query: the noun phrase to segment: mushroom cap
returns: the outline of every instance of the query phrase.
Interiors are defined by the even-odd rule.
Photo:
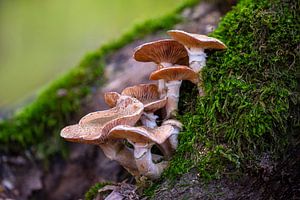
[[[113,139],[126,139],[131,142],[134,143],[152,143],[161,144],[167,140],[172,134],[174,130],[174,128],[170,125],[165,125],[158,127],[154,128],[154,129],[146,127],[135,127],[124,125],[120,125],[115,127],[109,132],[109,137]]]
[[[135,51],[133,56],[136,61],[145,62],[153,62],[157,64],[164,63],[179,64],[183,64],[188,63],[188,54],[184,46],[178,42],[174,40],[170,39],[163,39],[165,40],[160,40],[152,42],[146,43],[135,48]]]
[[[125,88],[122,92],[121,94],[123,95],[127,95],[135,98],[142,102],[144,105],[144,111],[149,112],[154,112],[157,110],[162,108],[166,105],[167,99],[166,97],[162,99],[160,99],[160,94],[159,94],[157,85],[153,84],[141,84],[134,86]]]
[[[194,72],[191,68],[184,66],[176,66],[168,68],[163,68],[152,72],[149,78],[151,80],[156,80],[163,79],[167,81],[182,80],[188,80],[196,84],[199,82],[199,77],[198,73]]]
[[[61,132],[61,137],[69,141],[76,142],[94,144],[98,144],[102,143],[107,140],[107,136],[110,130],[114,127],[120,125],[127,125],[134,126],[135,124],[140,118],[142,114],[144,107],[142,103],[136,99],[128,96],[121,96],[117,103],[116,107],[108,110],[90,113],[85,116],[80,120],[78,124],[73,125],[65,127]]]
[[[90,144],[98,144],[99,142],[97,138],[96,139],[96,134],[101,135],[102,131],[102,127],[97,126],[95,125],[85,126],[83,127],[77,124],[75,124],[63,128],[60,133],[61,137],[62,137],[68,141],[73,142],[83,143]]]
[[[115,107],[119,98],[120,98],[120,94],[116,92],[106,92],[104,95],[104,100],[106,104],[110,107]]]
[[[225,44],[219,40],[215,38],[204,35],[190,33],[180,30],[171,30],[167,32],[174,40],[175,40],[187,47],[201,48],[206,49],[225,49],[227,48]]]

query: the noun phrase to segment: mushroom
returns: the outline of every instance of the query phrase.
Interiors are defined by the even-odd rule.
[[[133,56],[135,60],[142,62],[153,62],[157,64],[158,68],[169,67],[170,67],[176,64],[187,64],[188,62],[188,55],[186,50],[183,45],[174,40],[168,39],[163,39],[165,40],[160,40],[152,42],[146,43],[137,47],[136,48]],[[161,97],[165,97],[166,92],[165,89],[165,84],[163,80],[159,80],[158,83],[159,92],[161,95]]]
[[[134,98],[127,96],[121,96],[117,102],[116,107],[108,110],[95,112],[89,114],[85,116],[80,120],[78,124],[68,126],[62,129],[60,135],[65,139],[72,142],[75,142],[99,145],[102,150],[107,157],[118,162],[132,174],[138,174],[136,165],[135,164],[132,150],[125,146],[122,142],[109,139],[109,131],[114,127],[118,125],[128,125],[132,126],[136,124],[142,114],[144,106],[141,102]]]
[[[206,36],[207,35],[194,34],[190,33],[180,30],[171,30],[167,32],[171,37],[180,43],[184,45],[188,53],[189,59],[189,65],[197,74],[206,64],[206,53],[203,51],[206,49],[219,49],[219,50],[227,48],[225,44],[219,40],[215,38]],[[199,92],[200,96],[203,96],[204,94],[203,90],[200,88]]]
[[[162,108],[166,105],[167,101],[167,98],[160,98],[160,94],[159,94],[157,85],[153,84],[142,84],[134,86],[125,88],[122,92],[121,94],[123,95],[127,95],[135,98],[142,102],[144,105],[144,111],[141,117],[142,124],[147,127],[152,128],[156,127],[157,126],[156,119],[159,117],[156,115],[154,115],[154,112]]]
[[[188,80],[194,83],[194,84],[198,84],[200,81],[198,75],[198,74],[188,67],[184,66],[175,66],[171,68],[163,68],[153,72],[148,79],[152,80],[156,80],[163,79],[168,83],[166,83],[167,89],[167,98],[168,98],[166,106],[166,111],[167,115],[166,118],[169,118],[175,115],[175,111],[177,110],[178,106],[180,88],[182,80]]]
[[[152,154],[151,149],[154,144],[158,144],[159,145],[164,143],[168,138],[168,137],[174,133],[174,127],[170,125],[167,124],[162,126],[153,129],[145,127],[133,127],[124,125],[120,125],[113,128],[110,132],[110,137],[117,139],[125,139],[134,146],[134,156],[137,168],[140,174],[147,177],[151,179],[155,179],[159,178],[164,169],[167,167],[168,163],[167,161],[162,161],[158,163],[154,163]],[[162,149],[164,155],[169,156],[173,149]]]

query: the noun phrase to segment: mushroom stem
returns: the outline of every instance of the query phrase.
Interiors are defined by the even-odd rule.
[[[160,98],[164,98],[166,95],[166,81],[164,79],[160,79],[159,81],[158,79],[158,90],[160,94]],[[172,67],[173,65],[172,63],[164,62],[160,63],[160,65],[159,63],[158,68],[165,68]]]
[[[157,127],[156,118],[157,120],[158,116],[153,114],[154,113],[149,113],[143,112],[143,113],[140,119],[141,119],[142,124],[147,127],[152,128],[153,128]]]
[[[206,54],[202,48],[186,48],[189,56],[189,63],[191,68],[197,73],[206,65],[206,59],[207,55]]]
[[[171,67],[174,65],[171,63],[166,62],[162,62],[161,64],[160,62],[160,65],[166,68]]]
[[[206,54],[202,48],[186,48],[189,56],[189,64],[190,68],[192,68],[194,72],[199,73],[206,64],[206,59],[207,55]],[[204,91],[201,84],[198,84],[197,86],[198,88],[199,96],[204,96]]]
[[[161,79],[159,80],[158,81],[158,91],[160,95],[160,98],[164,98],[166,95],[166,91],[165,80]]]
[[[159,163],[155,164],[152,159],[151,148],[153,145],[153,143],[148,144],[140,143],[135,143],[134,146],[134,155],[137,167],[141,175],[143,175],[151,179],[155,179],[159,178],[164,169],[167,167],[168,163],[167,161],[163,161]]]
[[[176,112],[178,107],[178,103],[180,94],[180,88],[182,81],[170,81],[166,83],[167,89],[167,98],[168,98],[166,106],[166,111],[167,115],[166,118],[169,118],[176,113],[173,112]]]
[[[135,176],[139,174],[138,169],[135,163],[133,154],[134,154],[133,150],[127,147],[126,145],[119,141],[107,141],[106,143],[100,144],[99,145],[103,152],[104,152],[105,156],[112,160],[118,161],[117,162],[121,165],[128,171],[133,175]]]

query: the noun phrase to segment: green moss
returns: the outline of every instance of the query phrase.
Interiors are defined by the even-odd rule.
[[[203,72],[204,85],[206,93],[205,97],[194,98],[197,93],[196,88],[188,84],[183,85],[180,107],[181,112],[179,117],[184,125],[184,130],[180,136],[180,144],[177,152],[165,174],[169,178],[173,178],[188,171],[192,168],[197,168],[201,176],[208,179],[216,178],[224,174],[231,173],[235,174],[240,171],[249,169],[254,170],[257,166],[257,161],[264,153],[268,153],[274,160],[293,145],[293,138],[300,138],[295,129],[299,129],[299,87],[299,47],[300,39],[299,14],[299,1],[285,0],[241,0],[239,4],[230,12],[226,15],[212,35],[224,41],[228,47],[226,51],[209,52],[207,65]]]
[[[98,193],[98,190],[102,188],[107,185],[111,185],[113,183],[107,182],[103,183],[97,183],[88,190],[85,194],[85,200],[91,200],[95,199]]]
[[[180,13],[184,8],[197,4],[199,0],[187,0],[174,11],[160,18],[146,21],[145,23],[136,25],[136,26],[117,40],[111,42],[103,46],[97,51],[86,56],[80,64],[63,77],[55,81],[39,94],[35,101],[14,115],[11,119],[0,122],[0,151],[14,152],[30,148],[36,152],[45,151],[40,154],[46,156],[62,150],[62,142],[59,138],[59,132],[61,128],[70,123],[74,116],[80,112],[82,101],[90,92],[92,86],[99,86],[106,80],[103,76],[103,70],[105,66],[105,56],[119,49],[129,43],[150,33],[160,30],[168,29],[181,20]],[[56,95],[59,89],[65,89],[68,95],[62,96]]]

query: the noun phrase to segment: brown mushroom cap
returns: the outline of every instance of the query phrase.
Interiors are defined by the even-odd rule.
[[[163,63],[163,62],[167,63],[176,64],[183,64],[188,63],[188,54],[184,46],[178,42],[174,40],[170,39],[163,39],[165,40],[160,40],[148,43],[141,45],[136,48],[133,56],[135,60],[142,62],[153,62],[157,64]]]
[[[113,139],[126,139],[134,143],[146,143],[153,142],[157,144],[161,144],[166,141],[169,136],[173,133],[174,128],[170,125],[164,125],[153,129],[145,127],[133,127],[124,125],[121,125],[117,126],[110,130],[109,137]]]
[[[106,104],[110,107],[115,107],[119,98],[120,98],[120,94],[116,92],[106,92],[104,95],[104,100]]]
[[[227,48],[225,44],[219,40],[215,38],[204,35],[188,33],[184,31],[178,30],[171,30],[167,32],[171,37],[180,43],[187,47],[201,48],[206,49],[223,49]]]
[[[109,132],[112,128],[118,125],[128,125],[133,126],[140,118],[142,114],[144,106],[141,102],[136,99],[126,96],[121,96],[117,103],[116,107],[108,110],[90,113],[82,118],[79,122],[79,124],[77,124],[65,127],[61,132],[61,136],[68,141],[84,143],[99,144],[106,140]]]
[[[127,95],[135,98],[142,102],[144,105],[144,110],[147,112],[154,112],[159,109],[165,106],[166,102],[167,102],[167,98],[160,99],[160,94],[159,94],[157,85],[153,84],[142,84],[134,86],[125,88],[122,92],[121,94],[123,95]]]
[[[149,102],[154,99],[159,99],[159,94],[157,85],[153,84],[141,84],[134,86],[125,88],[122,92],[121,94],[123,95],[127,95],[135,98],[145,104]]]
[[[160,69],[153,72],[151,74],[149,78],[151,80],[156,80],[163,79],[167,81],[182,80],[188,80],[196,84],[199,82],[199,78],[198,74],[188,67],[184,66],[174,66],[176,67],[166,68]]]

